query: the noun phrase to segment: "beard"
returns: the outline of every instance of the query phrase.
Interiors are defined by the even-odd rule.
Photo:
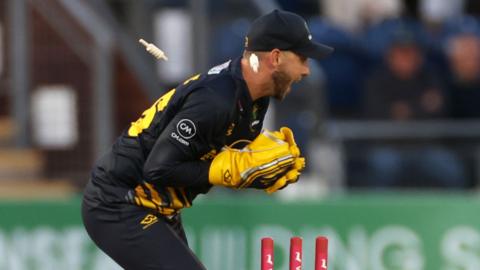
[[[272,75],[272,79],[274,84],[273,95],[272,95],[275,99],[279,100],[283,100],[289,91],[292,80],[290,76],[286,73],[282,71],[274,71]]]

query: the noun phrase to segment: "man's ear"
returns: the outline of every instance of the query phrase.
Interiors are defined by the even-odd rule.
[[[273,68],[275,69],[280,65],[281,61],[281,51],[278,49],[273,49],[269,54],[269,61]]]

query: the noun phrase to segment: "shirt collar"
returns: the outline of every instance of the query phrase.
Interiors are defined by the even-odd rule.
[[[230,71],[231,73],[236,79],[244,81],[244,80],[241,67],[241,61],[242,57],[241,56],[232,60],[232,61],[230,65]]]
[[[231,62],[230,67],[230,72],[236,81],[236,85],[238,93],[239,101],[241,101],[243,107],[250,107],[253,102],[249,92],[248,87],[242,73],[241,61],[242,57],[241,56],[236,58]]]

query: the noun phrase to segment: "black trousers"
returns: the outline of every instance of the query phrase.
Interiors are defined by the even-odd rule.
[[[110,208],[106,206],[92,206],[84,201],[82,205],[82,217],[87,232],[96,245],[122,267],[128,270],[202,270],[206,269],[189,248],[181,221],[179,216],[170,220],[160,215],[156,215],[147,209],[127,204]]]

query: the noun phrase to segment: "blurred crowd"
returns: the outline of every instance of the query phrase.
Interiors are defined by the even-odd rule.
[[[480,99],[475,98],[480,66],[479,55],[480,24],[477,15],[480,11],[480,5],[474,1],[458,0],[445,1],[439,0],[408,1],[392,0],[337,0],[305,1],[278,1],[281,7],[301,14],[307,18],[313,38],[335,47],[335,54],[318,63],[325,77],[325,91],[329,117],[337,119],[379,119],[398,120],[442,118],[475,118],[480,115]],[[215,64],[239,54],[242,49],[242,41],[249,24],[249,17],[228,20],[214,29],[211,42],[212,46],[211,64]]]

